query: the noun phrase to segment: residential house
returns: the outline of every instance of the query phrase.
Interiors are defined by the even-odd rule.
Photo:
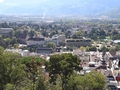
[[[12,31],[14,30],[11,28],[0,28],[0,34],[7,34],[11,32]]]
[[[29,35],[26,33],[21,33],[19,39],[20,43],[23,44],[27,44],[27,39],[28,41]]]
[[[113,43],[116,44],[120,44],[120,40],[114,40]]]
[[[57,45],[59,45],[65,43],[65,39],[66,39],[65,35],[55,35],[51,38],[45,38],[45,44],[47,44],[49,42],[53,42]]]
[[[36,45],[44,45],[44,38],[29,38],[27,41],[27,46]]]
[[[66,45],[69,46],[74,47],[87,46],[91,46],[92,42],[90,39],[66,39]]]
[[[53,49],[51,48],[37,48],[36,51],[37,53],[42,54],[49,54],[53,53]]]

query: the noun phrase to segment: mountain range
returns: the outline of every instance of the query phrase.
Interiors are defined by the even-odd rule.
[[[43,1],[39,0],[23,0],[17,1],[13,0],[9,1],[11,0],[6,0],[5,2],[5,0],[1,3],[0,4],[0,14],[3,15],[44,15],[42,16],[49,15],[85,15],[90,16],[90,15],[94,16],[92,15],[97,15],[112,17],[119,17],[120,15],[120,3],[119,5],[120,1],[120,0],[62,0],[64,1],[58,0],[41,0]]]

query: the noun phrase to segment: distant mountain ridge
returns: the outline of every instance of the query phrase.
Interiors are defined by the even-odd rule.
[[[107,13],[111,13],[110,12],[110,10],[114,10],[115,9],[114,8],[120,7],[119,2],[120,4],[120,0],[66,0],[62,1],[58,0],[42,0],[45,2],[40,3],[41,0],[39,1],[37,1],[33,3],[31,2],[30,4],[29,2],[24,0],[24,2],[23,2],[19,5],[9,5],[1,4],[0,6],[1,10],[0,8],[0,14],[10,14],[17,15],[21,14],[22,16],[22,14],[35,15],[45,15],[43,16],[48,15],[97,15],[102,14],[100,13],[107,15]],[[118,12],[120,10],[117,10],[113,12],[115,13],[114,14]],[[102,13],[104,12],[106,12],[106,13]]]

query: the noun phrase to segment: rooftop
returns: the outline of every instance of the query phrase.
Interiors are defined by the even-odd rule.
[[[44,38],[30,38],[26,41],[44,41]]]

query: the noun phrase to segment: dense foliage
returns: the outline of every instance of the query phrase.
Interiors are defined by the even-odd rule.
[[[65,90],[66,84],[68,83],[68,79],[72,74],[74,70],[76,71],[80,71],[81,69],[80,65],[79,67],[80,63],[80,59],[77,59],[79,58],[75,55],[73,55],[69,53],[70,54],[63,54],[59,55],[61,54],[54,55],[50,57],[50,61],[49,62],[48,61],[46,65],[46,69],[49,73],[50,78],[51,76],[50,82],[54,82],[52,83],[57,84],[55,82],[58,76],[59,75],[60,75],[62,82],[62,90]]]
[[[79,67],[80,61],[76,55],[68,54],[63,54],[59,55],[59,54],[51,56],[49,63],[47,60],[46,65],[46,70],[40,67],[43,65],[44,65],[44,60],[38,57],[20,57],[20,55],[16,53],[8,52],[4,51],[4,50],[1,46],[0,49],[0,90],[104,90],[105,84],[105,78],[103,75],[96,71],[90,72],[91,73],[84,75],[86,76],[81,76],[75,73],[83,68]],[[48,72],[45,71],[47,70]]]
[[[0,48],[0,90],[46,90],[44,89],[38,89],[39,86],[43,86],[40,88],[45,88],[44,83],[44,77],[42,71],[41,66],[43,63],[42,59],[34,58],[33,60],[33,57],[24,58],[24,56],[22,59],[19,54],[10,52],[4,52],[4,50],[1,46]],[[27,59],[31,60],[28,62],[29,64],[30,67],[27,66],[25,61],[25,58],[26,58],[26,61]]]

